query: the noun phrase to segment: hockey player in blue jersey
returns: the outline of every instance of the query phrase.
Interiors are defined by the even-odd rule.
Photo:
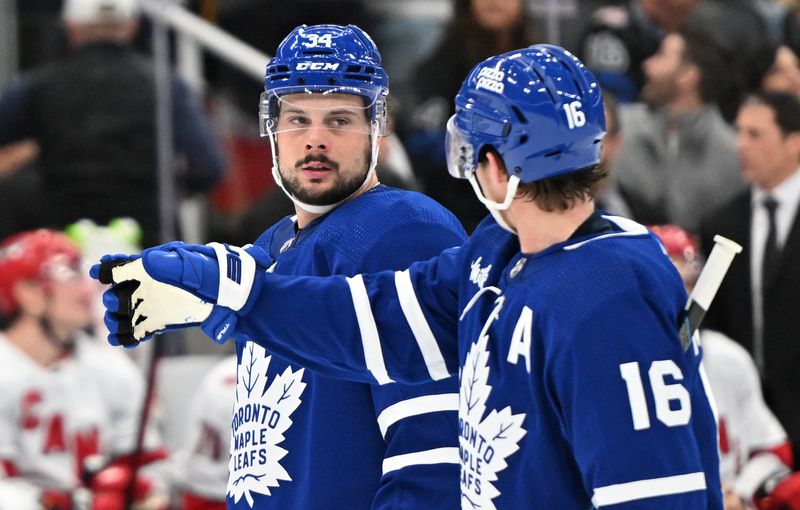
[[[700,345],[680,343],[678,327],[687,297],[678,274],[652,233],[638,223],[597,210],[591,197],[606,171],[597,165],[605,126],[601,94],[595,79],[579,60],[558,46],[538,45],[487,59],[472,70],[456,98],[456,113],[449,123],[447,144],[450,174],[468,180],[491,213],[465,244],[401,271],[342,277],[291,277],[263,272],[270,258],[257,248],[215,248],[174,244],[148,250],[139,257],[105,257],[92,273],[114,286],[106,293],[111,343],[135,343],[153,332],[195,323],[214,339],[245,337],[325,374],[378,384],[427,382],[445,371],[460,375],[459,420],[461,509],[722,509],[715,421],[702,375]],[[169,294],[187,310],[168,311],[145,306]],[[249,267],[236,284],[226,272],[228,257]]]
[[[296,214],[270,227],[253,243],[267,254],[269,271],[286,275],[347,275],[389,269],[403,269],[415,260],[425,259],[464,241],[463,229],[451,213],[425,196],[380,185],[375,170],[380,140],[385,130],[388,83],[378,50],[368,35],[356,26],[319,25],[297,27],[286,37],[267,66],[260,111],[262,133],[272,145],[274,179],[295,203]],[[233,412],[227,500],[228,509],[387,510],[450,509],[458,505],[457,380],[444,371],[437,380],[421,386],[377,385],[333,379],[314,372],[242,337],[237,344],[238,362],[236,397]],[[310,305],[299,320],[307,320],[318,312]]]

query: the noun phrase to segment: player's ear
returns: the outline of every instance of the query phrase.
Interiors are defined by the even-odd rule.
[[[508,183],[508,174],[504,163],[500,155],[491,150],[486,152],[487,164],[489,172],[489,175],[493,182],[500,183]]]

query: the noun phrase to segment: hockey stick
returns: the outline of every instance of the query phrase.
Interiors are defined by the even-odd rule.
[[[124,510],[132,510],[136,497],[136,483],[144,456],[145,442],[157,385],[157,367],[163,353],[163,339],[158,338],[152,343],[147,370],[142,406],[137,425],[134,446],[130,458],[131,475],[125,491],[125,497]]]
[[[692,337],[699,327],[717,292],[736,254],[742,252],[742,246],[731,240],[716,234],[713,239],[715,243],[707,260],[689,297],[681,318],[680,335],[680,340],[685,352],[689,347],[692,341]]]

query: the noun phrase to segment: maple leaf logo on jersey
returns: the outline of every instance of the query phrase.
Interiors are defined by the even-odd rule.
[[[281,481],[291,481],[291,476],[278,462],[289,452],[278,446],[285,438],[284,433],[292,424],[291,415],[301,403],[300,397],[306,386],[302,379],[304,369],[293,371],[289,366],[267,386],[267,372],[272,357],[266,355],[265,349],[249,341],[242,352],[242,359],[239,365],[236,398],[231,430],[231,457],[229,463],[228,495],[238,502],[244,495],[251,508],[254,504],[252,492],[271,495],[271,489],[279,486]]]
[[[498,479],[498,473],[507,467],[506,459],[519,449],[519,442],[526,432],[522,425],[526,413],[513,414],[509,405],[500,411],[493,409],[484,420],[486,403],[493,388],[487,383],[490,371],[488,363],[490,354],[486,349],[488,338],[484,327],[484,333],[470,349],[461,373],[461,380],[459,414],[459,452],[461,464],[461,500],[462,510],[483,509],[496,510],[493,500],[501,493],[491,484]]]

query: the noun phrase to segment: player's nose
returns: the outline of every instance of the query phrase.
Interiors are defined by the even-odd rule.
[[[323,151],[327,150],[329,143],[327,130],[320,126],[311,126],[306,131],[305,147],[307,151],[319,150]]]

